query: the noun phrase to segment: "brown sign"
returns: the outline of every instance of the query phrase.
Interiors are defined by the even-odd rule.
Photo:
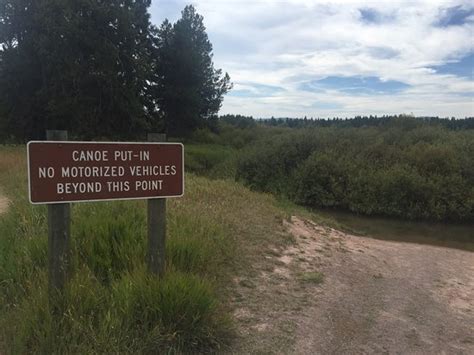
[[[27,145],[28,161],[29,195],[31,203],[36,204],[125,199],[138,199],[176,197],[182,196],[184,192],[184,152],[183,145],[179,143],[132,143],[32,141]]]

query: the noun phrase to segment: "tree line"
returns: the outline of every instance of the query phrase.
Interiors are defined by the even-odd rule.
[[[325,127],[363,127],[392,126],[400,125],[405,126],[419,127],[428,125],[433,126],[440,126],[455,130],[470,129],[474,129],[474,117],[467,117],[463,119],[449,118],[441,118],[437,116],[415,116],[403,114],[395,115],[385,115],[379,116],[375,115],[363,116],[357,116],[349,118],[338,118],[340,117],[326,118],[293,118],[288,117],[280,118],[256,118],[249,116],[227,114],[219,117],[221,121],[240,128],[250,127],[259,124],[264,126],[296,128]]]
[[[223,96],[232,86],[228,74],[214,67],[212,59],[212,45],[208,38],[202,17],[191,4],[185,7],[175,24],[165,20],[159,28],[151,24],[149,10],[150,0],[5,0],[0,2],[0,139],[21,141],[44,138],[45,129],[67,129],[76,137],[87,138],[110,137],[131,138],[149,131],[165,132],[172,136],[185,136],[197,128],[215,125]]]

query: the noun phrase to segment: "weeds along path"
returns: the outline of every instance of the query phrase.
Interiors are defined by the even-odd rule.
[[[8,208],[9,202],[8,198],[7,198],[1,194],[1,190],[0,192],[0,215],[4,213],[5,213]]]
[[[290,222],[285,222],[287,230],[294,238],[294,243],[284,246],[277,246],[266,251],[254,272],[235,279],[234,315],[237,321],[241,338],[235,352],[242,353],[252,352],[309,354],[412,353],[445,353],[474,354],[474,252],[408,243],[385,241],[349,235],[331,228],[320,226],[310,221],[292,217]]]

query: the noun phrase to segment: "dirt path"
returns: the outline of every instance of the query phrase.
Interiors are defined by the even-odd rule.
[[[448,248],[378,240],[348,235],[339,231],[293,217],[286,229],[295,237],[295,243],[285,248],[267,250],[255,272],[236,279],[234,303],[240,336],[233,352],[239,353],[356,354],[364,353],[411,354],[474,354],[474,253]],[[321,272],[325,277],[321,284],[317,272]]]

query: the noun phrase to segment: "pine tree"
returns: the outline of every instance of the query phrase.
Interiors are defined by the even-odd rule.
[[[221,106],[224,94],[230,90],[232,86],[228,73],[223,75],[221,69],[215,69],[212,60],[212,45],[207,36],[202,16],[198,14],[193,6],[189,5],[183,9],[181,18],[172,26],[166,19],[157,32],[157,95],[161,114],[164,119],[167,133],[174,136],[182,136],[188,134],[198,127],[212,127],[217,121],[217,114]]]
[[[85,137],[110,136],[124,137],[143,131],[156,122],[157,112],[152,90],[154,70],[152,39],[148,10],[151,0],[1,0],[0,8],[0,128],[19,139],[42,138],[46,129],[69,129],[73,135]]]

